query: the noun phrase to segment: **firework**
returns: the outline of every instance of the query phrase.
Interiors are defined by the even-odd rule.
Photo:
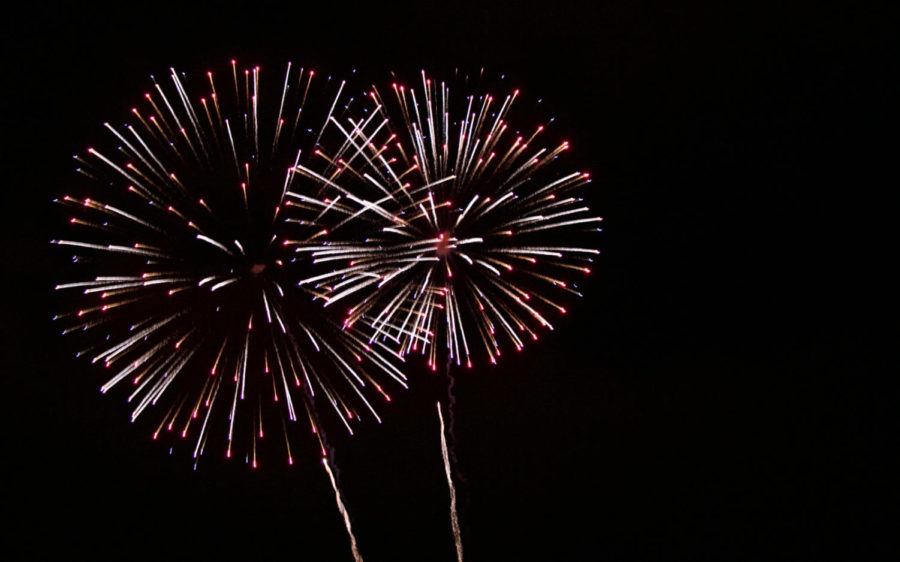
[[[190,77],[173,69],[149,91],[124,125],[104,124],[113,142],[75,157],[82,184],[58,200],[70,213],[68,234],[53,243],[74,253],[66,279],[56,287],[71,310],[56,317],[83,347],[78,353],[112,373],[101,391],[127,386],[133,421],[149,409],[160,411],[152,437],[171,432],[187,440],[196,459],[202,454],[211,435],[221,435],[227,457],[241,453],[255,468],[259,442],[274,429],[288,462],[293,462],[288,427],[305,417],[319,435],[318,409],[332,409],[350,432],[356,419],[378,418],[373,400],[390,401],[384,380],[405,387],[404,376],[396,367],[397,354],[322,314],[318,288],[296,289],[296,279],[307,274],[309,265],[285,249],[286,235],[310,245],[325,235],[326,219],[350,220],[364,201],[350,197],[354,205],[319,198],[321,186],[296,173],[330,137],[326,126],[354,104],[344,83],[288,64],[284,74],[266,82],[259,67],[240,70],[234,60],[224,72]],[[333,154],[340,158],[345,142],[339,136]]]
[[[472,368],[474,355],[481,353],[495,364],[505,342],[520,351],[528,339],[538,339],[538,328],[552,329],[550,314],[567,312],[560,300],[568,294],[581,296],[571,276],[588,274],[596,250],[580,243],[587,231],[597,231],[601,218],[592,215],[576,191],[591,181],[587,173],[562,169],[555,161],[570,147],[565,140],[554,146],[542,146],[543,124],[524,132],[514,130],[510,116],[520,92],[514,91],[499,102],[491,95],[452,97],[447,83],[435,83],[422,72],[420,90],[393,83],[388,101],[374,88],[367,94],[373,105],[368,115],[332,118],[329,125],[346,139],[339,155],[316,153],[330,168],[330,176],[301,164],[295,171],[319,183],[322,201],[336,201],[350,193],[347,182],[356,184],[355,198],[344,202],[344,214],[365,221],[338,220],[327,236],[315,241],[289,240],[296,252],[312,255],[317,264],[330,266],[326,272],[305,277],[298,285],[319,291],[328,306],[346,302],[345,328],[363,326],[369,334],[369,343],[391,343],[402,356],[418,351],[427,356],[430,369],[437,370],[438,361],[446,357],[448,427],[438,402],[442,456],[450,494],[450,517],[458,561],[464,558],[454,482],[452,362]]]
[[[592,215],[576,191],[591,181],[588,173],[563,169],[556,161],[570,148],[566,140],[550,146],[541,145],[545,125],[517,132],[510,117],[519,94],[518,89],[499,100],[488,94],[452,97],[449,85],[431,80],[422,72],[420,90],[394,83],[387,101],[375,87],[368,95],[374,105],[367,118],[331,119],[353,149],[353,160],[322,157],[340,168],[326,183],[321,175],[301,166],[297,171],[320,181],[324,187],[342,191],[340,179],[364,178],[369,207],[356,206],[355,216],[368,216],[364,243],[334,235],[316,244],[293,242],[298,252],[311,254],[317,263],[334,265],[328,272],[304,278],[299,285],[322,291],[328,304],[349,303],[344,326],[365,325],[370,332],[369,342],[392,341],[402,356],[418,350],[427,356],[430,367],[436,370],[439,348],[444,347],[448,360],[471,367],[476,354],[495,364],[505,342],[520,350],[528,339],[537,339],[539,328],[552,329],[551,314],[567,312],[561,301],[567,294],[581,296],[571,277],[588,273],[597,250],[578,244],[588,231],[597,231],[601,218]]]

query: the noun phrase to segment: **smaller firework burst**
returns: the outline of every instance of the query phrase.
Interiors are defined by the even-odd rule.
[[[354,239],[333,234],[314,244],[292,241],[297,252],[311,254],[317,264],[330,266],[326,272],[304,278],[299,285],[321,291],[328,304],[349,303],[344,326],[364,325],[370,331],[369,342],[391,341],[402,355],[417,351],[427,355],[430,368],[436,369],[439,347],[445,347],[448,359],[470,367],[478,354],[495,364],[505,342],[520,350],[528,339],[537,339],[539,328],[552,329],[550,313],[563,314],[566,294],[580,296],[575,278],[590,273],[591,261],[599,252],[591,246],[589,232],[599,231],[600,218],[591,213],[578,191],[591,181],[587,172],[566,170],[558,160],[570,148],[566,140],[550,146],[542,144],[546,126],[536,125],[526,132],[516,132],[509,120],[520,91],[516,90],[499,101],[489,94],[452,97],[449,84],[433,82],[422,72],[420,90],[393,83],[388,103],[375,87],[369,94],[374,106],[366,118],[331,119],[353,149],[350,160],[319,154],[334,167],[329,179],[301,166],[297,171],[320,180],[321,184],[340,196],[342,180],[364,179],[366,205],[354,204],[351,216],[366,216],[368,229]]]

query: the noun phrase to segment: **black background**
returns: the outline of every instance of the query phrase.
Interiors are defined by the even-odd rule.
[[[897,325],[879,294],[896,251],[884,250],[890,210],[879,200],[897,187],[875,172],[896,154],[882,129],[895,65],[883,60],[895,23],[887,14],[862,14],[834,4],[809,8],[652,8],[641,2],[369,5],[258,2],[242,4],[36,4],[4,21],[3,162],[4,291],[2,384],[3,558],[350,560],[348,541],[315,451],[296,451],[299,464],[289,470],[274,461],[251,473],[241,462],[209,461],[197,471],[127,423],[125,404],[97,392],[102,376],[70,357],[50,319],[55,268],[48,242],[54,236],[51,204],[73,173],[70,156],[104,134],[99,124],[123,116],[149,84],[149,73],[220,66],[230,59],[279,67],[287,60],[335,72],[473,68],[505,73],[552,108],[576,155],[592,172],[589,201],[606,218],[601,259],[576,306],[556,330],[518,355],[458,377],[456,415],[464,543],[468,560],[892,560],[898,517],[894,467],[886,461],[897,448],[895,371],[877,355],[889,340],[880,324]],[[343,490],[365,560],[450,560],[454,559],[434,402],[442,393],[440,383],[419,369],[411,392],[398,395],[380,425],[334,441]]]

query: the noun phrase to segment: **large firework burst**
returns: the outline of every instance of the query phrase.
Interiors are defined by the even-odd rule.
[[[299,284],[323,292],[329,304],[350,302],[344,326],[366,325],[371,330],[370,341],[393,341],[402,355],[418,350],[427,355],[430,367],[436,369],[439,347],[445,347],[449,361],[470,366],[479,347],[490,362],[495,363],[505,341],[520,350],[527,339],[537,339],[539,327],[553,329],[548,312],[566,313],[561,299],[566,293],[580,295],[570,276],[589,273],[592,257],[599,253],[586,242],[584,232],[598,229],[601,218],[592,215],[576,190],[591,181],[588,173],[567,170],[555,161],[570,147],[566,140],[550,147],[540,144],[546,126],[537,124],[529,131],[516,131],[510,120],[518,89],[499,100],[488,94],[452,97],[448,83],[431,81],[423,71],[420,90],[393,83],[388,101],[374,87],[369,95],[376,107],[364,118],[331,119],[353,148],[351,160],[318,153],[323,159],[336,165],[335,175],[322,184],[339,190],[341,179],[365,179],[370,206],[357,212],[373,218],[364,242],[336,236],[315,244],[295,242],[297,251],[312,254],[318,264],[338,264],[334,269],[304,278]],[[321,176],[300,166],[297,171],[322,180]]]
[[[308,274],[309,265],[284,250],[285,233],[310,245],[325,234],[325,218],[350,219],[365,202],[357,199],[349,206],[320,199],[321,185],[295,173],[331,135],[325,126],[353,103],[343,83],[288,64],[283,77],[264,82],[260,67],[240,71],[234,61],[222,76],[209,73],[191,78],[172,69],[166,79],[156,82],[124,125],[105,124],[115,143],[75,157],[82,182],[57,201],[71,210],[70,233],[54,243],[75,253],[66,279],[56,287],[72,310],[56,317],[66,325],[64,333],[81,334],[82,354],[113,373],[101,390],[128,385],[133,420],[151,407],[162,411],[153,437],[170,430],[191,439],[194,457],[200,457],[215,426],[223,429],[226,454],[232,456],[236,441],[249,462],[256,465],[258,443],[269,428],[284,429],[282,442],[288,461],[292,462],[288,426],[299,417],[306,417],[316,432],[319,407],[328,403],[350,431],[352,421],[365,416],[378,418],[371,397],[390,398],[379,381],[387,378],[404,387],[404,378],[384,346],[374,346],[356,331],[329,321],[313,298],[318,294],[296,289],[296,279]],[[338,136],[332,153],[340,158],[348,145]],[[290,219],[283,217],[285,206],[293,206]],[[329,175],[329,164],[319,171]],[[286,201],[289,191],[297,201]]]

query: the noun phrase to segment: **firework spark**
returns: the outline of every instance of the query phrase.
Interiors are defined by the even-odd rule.
[[[259,67],[240,69],[234,60],[222,77],[211,72],[191,78],[173,69],[146,94],[125,125],[103,124],[115,142],[75,157],[84,186],[57,201],[71,211],[70,234],[53,243],[74,253],[70,277],[56,287],[76,309],[55,317],[66,325],[62,333],[81,335],[82,355],[112,372],[102,391],[128,385],[133,421],[150,408],[163,412],[152,437],[171,432],[190,439],[195,460],[202,454],[215,427],[223,430],[226,457],[240,454],[256,468],[258,447],[272,427],[284,430],[284,449],[288,463],[293,463],[287,426],[305,416],[317,433],[317,409],[328,405],[351,433],[354,421],[367,417],[379,419],[372,398],[390,401],[383,380],[405,387],[405,378],[395,365],[398,354],[325,317],[317,302],[320,290],[297,291],[295,281],[308,266],[285,249],[286,233],[308,245],[325,235],[325,218],[353,219],[354,207],[319,198],[320,187],[295,171],[314,157],[320,143],[330,143],[326,127],[353,104],[344,83],[288,64],[282,79],[266,82]],[[332,150],[339,159],[347,147]],[[360,206],[366,202],[346,196]]]

